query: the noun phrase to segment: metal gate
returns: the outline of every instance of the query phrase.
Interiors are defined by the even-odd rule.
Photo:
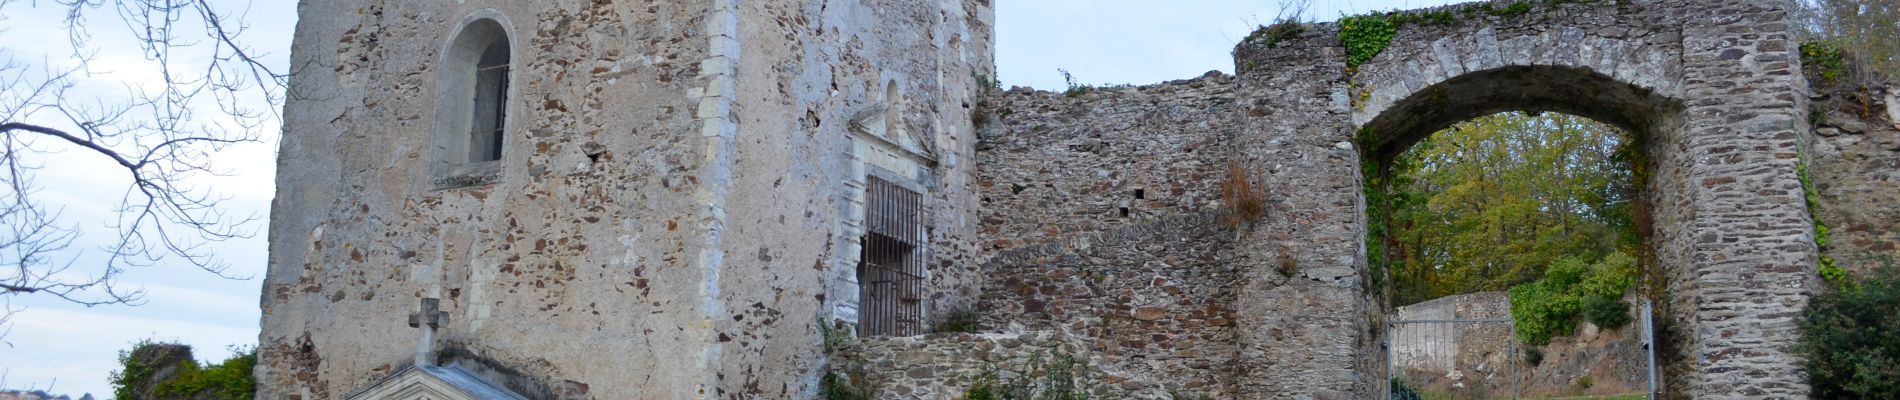
[[[866,214],[865,221],[866,231],[861,243],[860,261],[857,272],[860,289],[860,307],[859,334],[865,336],[910,336],[925,334],[926,265],[922,243],[924,236],[921,224],[921,194],[872,176],[867,180],[865,203]]]
[[[1463,399],[1516,399],[1518,371],[1516,337],[1510,318],[1482,319],[1404,320],[1389,321],[1386,327],[1386,386],[1389,399],[1417,400],[1450,396]]]
[[[1400,400],[1473,399],[1518,399],[1523,380],[1534,366],[1525,366],[1525,353],[1519,346],[1511,318],[1476,318],[1469,319],[1391,320],[1387,322],[1383,343],[1386,378],[1382,384],[1387,399]],[[1647,397],[1653,399],[1659,394],[1654,341],[1653,306],[1645,300],[1635,325],[1626,329],[1639,329],[1646,371]],[[1552,398],[1594,399],[1607,397],[1547,397]]]

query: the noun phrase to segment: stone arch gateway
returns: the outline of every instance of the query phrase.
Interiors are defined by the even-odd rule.
[[[1336,24],[1309,25],[1294,37],[1252,38],[1235,48],[1242,100],[1249,109],[1238,155],[1274,188],[1284,217],[1266,221],[1236,245],[1264,260],[1283,251],[1310,263],[1298,285],[1251,285],[1237,302],[1242,324],[1293,326],[1293,333],[1244,332],[1239,339],[1242,351],[1260,364],[1247,366],[1239,390],[1247,399],[1299,392],[1356,397],[1377,389],[1375,352],[1354,350],[1376,348],[1377,290],[1368,261],[1361,161],[1394,155],[1425,135],[1465,119],[1502,111],[1553,111],[1591,117],[1636,133],[1651,176],[1642,188],[1652,222],[1648,242],[1663,278],[1667,391],[1676,397],[1805,397],[1807,383],[1792,345],[1798,338],[1794,321],[1814,284],[1817,249],[1797,170],[1808,136],[1805,86],[1788,28],[1787,2],[1641,1],[1615,4],[1558,1],[1508,13],[1483,3],[1405,12],[1394,37],[1379,54],[1349,69]],[[1279,356],[1290,342],[1314,346],[1317,356],[1306,359]],[[1354,305],[1358,307],[1316,307],[1312,304]]]

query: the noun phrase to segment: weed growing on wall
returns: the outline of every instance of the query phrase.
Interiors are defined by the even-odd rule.
[[[1846,59],[1845,52],[1840,48],[1824,42],[1805,42],[1800,44],[1800,54],[1804,65],[1813,70],[1824,80],[1823,84],[1832,84],[1838,81],[1844,74],[1846,66]]]
[[[1339,37],[1347,52],[1347,65],[1349,69],[1354,69],[1378,55],[1390,44],[1397,32],[1397,26],[1388,13],[1374,13],[1365,15],[1344,17],[1339,20],[1340,31]]]
[[[1238,226],[1260,220],[1268,213],[1269,194],[1262,185],[1258,184],[1251,173],[1239,161],[1230,159],[1227,164],[1227,175],[1221,183],[1220,192],[1221,199],[1227,207],[1221,221],[1228,226]]]
[[[1818,193],[1814,185],[1808,169],[1808,164],[1805,160],[1797,165],[1797,173],[1803,188],[1806,207],[1811,216],[1814,232],[1814,240],[1820,255],[1818,270],[1820,276],[1835,287],[1845,289],[1851,284],[1847,270],[1841,266],[1833,257],[1827,254],[1830,245],[1829,228],[1820,216],[1820,203]]]
[[[1005,372],[998,370],[995,365],[990,366],[971,388],[965,392],[965,400],[1088,400],[1086,365],[1070,354],[1057,350],[1045,358],[1041,352],[1033,353],[1022,370]]]

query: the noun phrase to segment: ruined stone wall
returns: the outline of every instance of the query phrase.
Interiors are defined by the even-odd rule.
[[[1900,121],[1900,84],[1877,85],[1865,91],[1840,85],[1830,85],[1809,66],[1809,79],[1816,81],[1811,120],[1816,123],[1814,141],[1810,146],[1808,171],[1819,197],[1820,219],[1829,226],[1827,254],[1856,276],[1864,276],[1877,267],[1889,264],[1900,266]]]
[[[447,350],[441,362],[468,365],[532,398],[626,397],[630,394],[684,398],[705,392],[712,361],[704,357],[713,337],[702,292],[710,275],[696,266],[708,214],[691,196],[706,182],[702,175],[696,96],[705,90],[699,62],[707,57],[707,7],[700,2],[499,1],[427,2],[342,0],[303,2],[291,59],[296,71],[286,112],[272,215],[269,271],[264,280],[259,399],[335,399],[365,387],[412,362],[418,334],[405,323],[421,297],[438,297],[450,320],[438,334]],[[430,172],[437,72],[451,33],[483,8],[499,18],[511,37],[514,68],[499,178],[486,185],[435,191]]]
[[[949,309],[967,309],[975,297],[977,283],[973,260],[976,199],[970,190],[974,137],[972,110],[993,71],[990,49],[992,11],[987,1],[967,0],[914,1],[877,0],[871,1],[715,1],[726,15],[714,47],[734,85],[713,95],[726,100],[703,108],[722,120],[715,146],[704,156],[729,170],[707,183],[723,187],[703,195],[715,200],[717,254],[706,256],[719,274],[715,296],[719,383],[714,398],[810,398],[816,395],[825,362],[820,324],[856,321],[858,243],[862,234],[864,172],[879,160],[862,160],[854,125],[870,123],[863,115],[889,109],[913,135],[935,151],[935,161],[895,175],[913,177],[926,195],[923,224],[929,235],[929,318],[938,320]]]
[[[1001,252],[984,264],[990,278],[979,308],[984,331],[1022,332],[1055,331],[1072,337],[1092,353],[1101,377],[1124,390],[1226,398],[1233,396],[1236,326],[1232,300],[1239,289],[1240,276],[1229,253],[1234,230],[1220,223],[1217,213],[1199,213],[1167,217],[1150,224],[1128,226],[1099,234],[1078,235],[1062,241]]]
[[[1065,333],[1090,349],[1105,385],[1132,392],[1232,397],[1234,317],[1230,303],[1238,288],[1227,251],[1234,232],[1221,222],[1219,191],[1232,150],[1225,145],[1238,131],[1232,121],[1239,116],[1232,77],[1212,72],[1199,78],[1138,87],[1101,89],[1070,95],[1018,88],[987,98],[993,118],[976,148],[980,172],[976,186],[984,204],[982,229],[985,282],[982,300],[974,310],[983,331]]]
[[[1225,144],[1239,131],[1233,121],[1241,115],[1234,98],[1235,84],[1230,76],[1212,73],[1199,78],[1138,87],[1096,90],[1077,96],[1019,88],[992,97],[992,113],[1000,123],[988,130],[978,145],[976,189],[983,201],[981,232],[985,254],[1044,243],[1219,207],[1218,191],[1231,150]]]
[[[1268,217],[1243,229],[1236,243],[1244,286],[1235,302],[1240,348],[1235,367],[1241,370],[1238,398],[1312,397],[1317,398],[1365,398],[1378,390],[1375,320],[1379,312],[1371,297],[1370,276],[1365,259],[1365,223],[1358,154],[1353,145],[1344,56],[1333,25],[1314,25],[1289,41],[1269,47],[1246,43],[1236,48],[1240,100],[1246,109],[1243,134],[1233,143],[1249,173],[1271,190]],[[1279,270],[1291,271],[1294,279],[1281,281]]]
[[[1051,368],[1070,367],[1074,373],[1089,374],[1100,366],[1087,347],[1067,336],[1048,332],[1027,333],[941,334],[907,337],[869,338],[853,343],[834,358],[831,370],[841,386],[878,400],[895,399],[961,399],[983,381],[1003,386],[1031,371],[1048,372]],[[1090,398],[1128,398],[1127,392],[1112,385],[1103,385],[1101,376],[1085,376],[1071,381],[1082,383]],[[1048,382],[1032,376],[1029,381],[1036,384]]]

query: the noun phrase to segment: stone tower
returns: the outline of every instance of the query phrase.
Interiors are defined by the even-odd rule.
[[[827,326],[853,326],[863,311],[895,332],[917,331],[948,309],[968,308],[975,290],[971,264],[975,201],[971,185],[976,95],[992,82],[992,6],[988,0],[632,1],[434,1],[328,0],[303,2],[292,54],[296,70],[281,151],[260,344],[260,399],[341,399],[429,363],[529,398],[810,398],[817,391]],[[440,318],[426,318],[436,350],[417,357],[417,332],[407,322],[423,299],[439,299]],[[865,254],[888,259],[896,284],[860,282],[858,264]]]

